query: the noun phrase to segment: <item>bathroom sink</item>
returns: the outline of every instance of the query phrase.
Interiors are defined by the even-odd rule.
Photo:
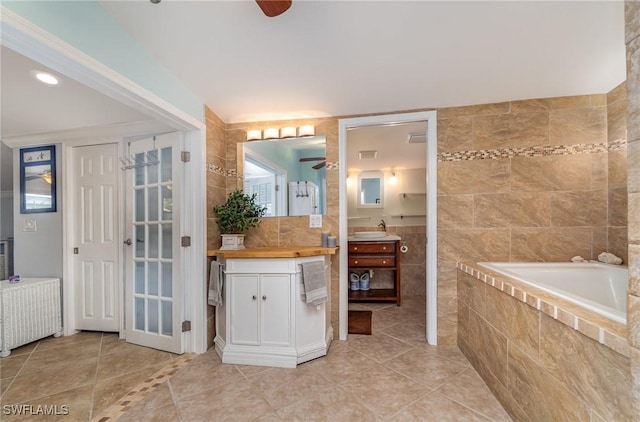
[[[366,239],[376,239],[383,238],[387,237],[387,233],[382,231],[363,231],[359,232],[355,232],[354,236],[357,238]]]

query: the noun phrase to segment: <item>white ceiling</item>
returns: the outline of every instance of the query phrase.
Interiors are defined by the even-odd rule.
[[[408,143],[408,134],[415,133],[426,134],[427,126],[426,122],[415,122],[402,124],[375,126],[366,126],[348,130],[347,135],[347,154],[348,172],[358,173],[362,171],[378,170],[387,171],[426,168],[426,143]],[[360,158],[359,151],[376,151],[376,158]]]
[[[484,103],[521,99],[599,93],[606,93],[625,79],[624,8],[622,1],[498,1],[314,1],[294,0],[290,9],[279,17],[267,18],[253,1],[201,1],[163,0],[158,4],[140,1],[99,1],[102,6],[149,51],[227,123],[313,116],[335,116]]]
[[[0,78],[2,95],[0,101],[1,106],[0,135],[3,139],[11,137],[38,134],[144,120],[149,120],[149,117],[93,90],[73,80],[61,76],[55,72],[3,46],[0,49],[1,74]],[[56,86],[48,86],[36,80],[32,75],[33,70],[49,72],[60,77],[61,83]]]
[[[217,1],[162,0],[157,6],[146,0],[129,1],[99,1],[102,6],[151,53],[227,123],[308,117],[353,115],[522,99],[608,92],[625,79],[624,8],[621,1],[518,2],[352,1],[324,1],[294,0],[289,10],[277,18],[266,18],[253,0]],[[1,138],[145,120],[147,116],[64,77],[60,87],[51,88],[35,82],[29,71],[45,68],[2,46],[1,52]],[[368,133],[366,143],[384,150],[388,138],[405,139],[408,128],[396,127],[405,133],[386,135],[378,140]],[[376,168],[391,168],[406,160],[390,156],[394,148],[378,155],[390,159]],[[369,166],[348,157],[349,168],[365,170]],[[355,139],[350,131],[349,151]]]

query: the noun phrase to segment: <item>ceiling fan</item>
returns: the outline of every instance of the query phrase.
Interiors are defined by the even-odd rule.
[[[258,5],[265,15],[269,17],[274,17],[279,15],[283,13],[288,10],[292,3],[292,0],[255,0]],[[150,0],[151,3],[156,4],[160,3],[162,0]]]
[[[321,168],[326,166],[326,157],[304,157],[299,159],[299,163],[300,162],[321,161],[319,163],[312,166],[313,169],[317,170]]]
[[[33,180],[42,179],[48,183],[48,184],[52,184],[53,176],[50,170],[46,170],[40,173],[29,173],[25,174],[25,181]]]
[[[255,0],[258,5],[266,16],[270,17],[274,17],[279,15],[283,13],[288,10],[292,3],[292,0]]]

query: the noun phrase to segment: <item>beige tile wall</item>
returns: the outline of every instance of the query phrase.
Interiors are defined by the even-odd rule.
[[[607,95],[591,95],[518,101],[438,110],[438,260],[439,318],[453,319],[455,312],[455,262],[460,261],[567,261],[576,254],[594,260],[601,251],[609,250],[627,260],[626,235],[626,137],[624,113],[626,101],[625,88],[623,84]],[[617,141],[618,149],[610,152],[607,147],[609,141]],[[456,337],[439,331],[441,339]]]
[[[635,1],[625,1],[625,36],[627,56],[627,113],[626,117],[628,144],[627,160],[628,178],[627,184],[628,194],[629,267],[630,281],[628,293],[628,337],[631,348],[631,370],[634,411],[636,415],[640,415],[640,176],[640,102],[640,3]]]
[[[619,133],[623,88],[609,94],[529,100],[440,109],[438,115],[438,295],[440,343],[455,344],[455,322],[457,317],[455,261],[508,261],[513,260],[566,261],[576,254],[591,259],[608,248],[609,240],[625,258],[624,247],[627,243],[621,209],[623,205],[624,156],[620,153],[610,159],[607,149],[608,121],[619,128],[611,133]],[[248,246],[278,246],[302,244],[319,244],[321,230],[338,234],[338,171],[336,166],[327,170],[328,212],[322,229],[309,229],[306,217],[284,217],[265,219],[259,228],[251,231],[246,241]],[[225,165],[225,193],[242,185],[238,177],[237,148],[245,139],[247,130],[292,125],[315,124],[317,134],[327,136],[327,161],[338,162],[338,118],[236,124],[226,126]],[[409,274],[417,274],[419,256],[411,258],[403,275],[403,290],[424,287],[414,279],[406,280]],[[333,257],[333,303],[337,305],[339,260]],[[210,219],[208,243],[210,249],[220,246],[214,221]],[[486,153],[506,157],[491,159],[459,159],[454,156],[461,151],[476,158]],[[223,202],[222,185],[215,185],[215,200],[209,200],[209,212],[215,201]],[[615,179],[618,191],[609,193],[608,178]],[[609,202],[616,204],[618,211],[607,212]],[[616,164],[616,170],[609,173],[609,162]],[[336,322],[337,306],[333,306],[333,315]],[[609,102],[617,112],[608,112]]]
[[[224,122],[210,109],[206,107],[205,111],[206,127],[206,155],[207,171],[206,175],[207,187],[207,241],[208,249],[214,249],[215,241],[219,236],[219,231],[213,217],[212,209],[215,204],[219,204],[225,202],[226,192],[226,179],[225,175],[226,161],[226,153],[225,149],[226,129]],[[215,334],[214,306],[207,305],[207,348],[212,348]],[[207,274],[207,289],[209,278]]]
[[[540,307],[500,289],[498,281],[493,284],[481,280],[482,276],[475,270],[471,276],[468,271],[458,270],[457,276],[459,316],[458,345],[515,421],[587,421],[591,420],[622,421],[636,420],[632,411],[630,361],[628,357],[599,342],[599,336],[596,332],[591,338],[575,329],[573,319],[568,324],[561,321],[560,309],[549,312]]]

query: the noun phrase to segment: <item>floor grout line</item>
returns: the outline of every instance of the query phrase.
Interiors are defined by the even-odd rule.
[[[95,401],[95,395],[97,383],[97,378],[100,365],[100,361],[102,353],[102,347],[104,339],[104,333],[102,333],[99,344],[98,351],[97,361],[93,379],[93,385],[90,402],[89,411],[89,420],[91,420],[93,413]]]

